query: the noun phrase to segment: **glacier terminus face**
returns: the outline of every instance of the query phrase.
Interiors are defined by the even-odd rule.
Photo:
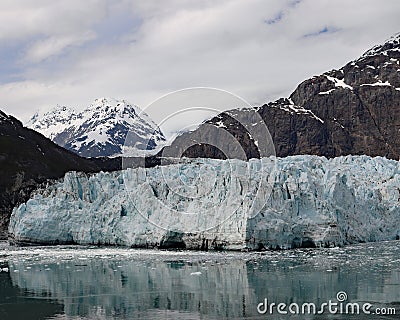
[[[64,244],[68,243],[130,246],[135,247],[174,247],[192,249],[230,249],[234,250],[285,249],[300,247],[333,247],[352,243],[399,239],[400,233],[399,179],[398,162],[379,157],[350,156],[327,159],[323,157],[305,155],[282,158],[271,157],[246,161],[234,160],[188,159],[179,163],[151,168],[126,169],[118,172],[90,174],[68,172],[63,179],[36,191],[28,201],[13,210],[9,227],[10,238],[18,243]]]

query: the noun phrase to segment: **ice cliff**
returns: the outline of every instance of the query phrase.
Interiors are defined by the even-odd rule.
[[[63,179],[37,191],[30,200],[13,210],[9,227],[10,238],[18,242],[49,243],[107,244],[140,247],[177,247],[195,249],[239,249],[286,248],[342,245],[351,243],[399,239],[400,233],[400,177],[398,169],[398,162],[379,157],[351,156],[328,159],[316,156],[291,156],[293,157],[253,159],[247,162],[236,160],[193,159],[184,163],[145,169],[141,168],[109,173],[99,173],[92,175],[74,172],[67,173]]]

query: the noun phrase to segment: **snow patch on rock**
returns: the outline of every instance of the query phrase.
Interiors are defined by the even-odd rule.
[[[344,80],[338,79],[337,78],[326,75],[326,78],[335,84],[335,88],[336,87],[347,89],[353,90],[353,87],[345,83]]]
[[[382,82],[383,81],[379,81],[375,83],[363,84],[359,85],[361,86],[392,86],[388,81]]]
[[[324,121],[313,113],[312,111],[303,107],[295,105],[291,99],[285,99],[290,103],[284,104],[270,104],[269,106],[274,108],[278,108],[292,114],[308,114],[313,118],[322,123],[324,123]]]

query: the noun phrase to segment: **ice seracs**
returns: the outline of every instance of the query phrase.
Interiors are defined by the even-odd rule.
[[[175,247],[195,249],[246,249],[311,247],[318,246],[338,246],[351,243],[397,239],[400,235],[399,173],[398,162],[379,157],[349,156],[330,159],[316,156],[292,156],[294,157],[253,159],[248,162],[237,160],[225,160],[195,159],[186,163],[145,169],[127,169],[123,171],[90,175],[73,172],[68,173],[64,179],[35,192],[31,199],[13,210],[9,230],[10,237],[16,242],[101,244],[120,245],[138,247]]]

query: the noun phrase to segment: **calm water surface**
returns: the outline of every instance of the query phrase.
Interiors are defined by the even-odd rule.
[[[71,246],[31,247],[13,247],[4,242],[0,246],[0,319],[200,319],[400,319],[400,241],[395,241],[328,249],[307,249],[276,252],[252,253],[167,251]],[[276,311],[272,314],[259,314],[256,306],[266,298],[270,302],[292,304],[313,303],[319,305],[330,300],[335,300],[338,291],[345,291],[348,299],[344,302],[370,303],[376,308],[389,308],[396,311],[397,315],[336,315],[325,313],[318,315],[279,315]]]

